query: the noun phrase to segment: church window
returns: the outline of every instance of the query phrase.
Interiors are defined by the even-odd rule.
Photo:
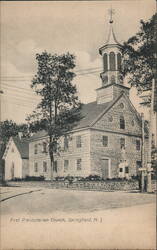
[[[120,138],[120,146],[121,150],[123,147],[125,150],[125,138]]]
[[[104,84],[107,84],[108,82],[108,76],[104,76],[103,81]]]
[[[77,148],[81,148],[82,144],[81,140],[81,136],[76,136],[76,146]]]
[[[124,108],[124,104],[122,103],[120,103],[119,106],[122,110]]]
[[[107,147],[108,145],[108,136],[103,136],[102,140],[103,138],[102,142],[104,147]]]
[[[110,52],[109,56],[110,62],[110,69],[111,71],[115,71],[116,70],[115,59],[115,53],[114,52]]]
[[[43,161],[43,172],[47,172],[47,162],[45,161]]]
[[[115,83],[115,76],[113,74],[111,77],[111,83]]]
[[[133,119],[131,123],[133,127],[135,124]]]
[[[125,121],[124,116],[121,115],[120,118],[120,129],[125,129]]]
[[[81,162],[82,164],[82,159],[77,159],[77,163],[76,161],[77,166],[77,170],[81,170],[82,169],[82,165]]]
[[[45,142],[43,142],[42,146],[43,144],[43,151],[41,152],[46,153],[47,151],[47,143]]]
[[[64,137],[64,150],[67,151],[69,146],[68,139],[67,137]]]
[[[109,116],[108,121],[111,122],[113,121],[113,117],[111,116]]]
[[[108,69],[108,63],[107,58],[107,54],[105,53],[103,57],[103,59],[104,71],[105,73]]]
[[[140,140],[136,140],[136,150],[139,151],[140,149]]]
[[[129,173],[129,167],[127,165],[125,168],[125,173]]]
[[[117,58],[118,70],[122,69],[121,68],[121,54],[119,53],[117,54]]]
[[[65,172],[68,171],[69,164],[69,160],[64,160],[64,170]]]
[[[38,172],[38,163],[36,161],[34,164],[34,172]]]
[[[140,168],[142,167],[142,162],[140,161],[136,161],[136,170],[138,173],[139,169]]]
[[[14,148],[12,148],[11,152],[14,153]]]
[[[58,168],[57,164],[58,166],[57,161],[54,161],[53,169],[55,173],[56,171],[57,173],[57,169]]]

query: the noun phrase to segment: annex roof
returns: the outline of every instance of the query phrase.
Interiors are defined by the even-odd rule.
[[[21,141],[19,137],[12,137],[15,144],[20,154],[22,159],[28,159],[29,157],[29,141],[27,140],[22,139]]]

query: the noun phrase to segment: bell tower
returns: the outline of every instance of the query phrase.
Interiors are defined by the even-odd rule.
[[[97,100],[98,104],[104,103],[109,101],[113,99],[119,95],[122,90],[126,92],[129,96],[129,88],[125,86],[124,86],[121,74],[120,72],[121,68],[121,63],[122,59],[121,50],[122,45],[117,41],[113,28],[113,17],[114,11],[112,8],[109,10],[110,14],[109,26],[110,24],[108,37],[106,42],[99,50],[100,55],[102,56],[103,66],[103,71],[100,75],[100,76],[102,83],[102,87],[98,89],[97,90]]]

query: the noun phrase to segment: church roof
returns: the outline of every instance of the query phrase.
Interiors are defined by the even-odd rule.
[[[103,104],[97,104],[97,101],[93,101],[95,102],[92,102],[85,104],[82,105],[81,114],[81,119],[77,123],[73,129],[74,130],[83,129],[81,128],[86,128],[90,127],[95,120],[106,110],[108,110],[108,108],[112,106],[113,102],[113,101],[108,102]],[[34,134],[30,139],[31,141],[34,140],[47,136],[47,132],[43,130]]]
[[[101,104],[97,104],[97,101],[92,102],[87,104],[84,104],[81,111],[81,115],[82,119],[77,123],[76,127],[74,127],[74,129],[78,129],[86,127],[89,127],[92,123],[105,109],[109,107],[112,102],[112,101],[105,103]]]
[[[28,140],[24,140],[22,139],[21,141],[19,137],[12,137],[15,144],[20,154],[22,159],[28,159],[29,157],[29,142]]]

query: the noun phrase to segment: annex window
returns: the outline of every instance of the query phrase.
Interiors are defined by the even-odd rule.
[[[120,129],[125,129],[125,120],[123,115],[121,115],[120,118]]]
[[[45,161],[43,161],[43,172],[47,172],[47,162]]]
[[[64,160],[64,170],[65,172],[68,171],[69,164],[69,160]]]
[[[77,159],[77,170],[81,170],[82,168],[82,159]]]
[[[42,145],[43,149],[42,147],[42,152],[45,153],[47,152],[47,143],[45,142],[44,141]]]
[[[108,146],[108,136],[103,136],[102,139],[103,146],[106,147]]]
[[[82,146],[81,136],[76,136],[76,147],[79,148]]]
[[[38,163],[36,161],[34,164],[34,172],[38,172]]]
[[[64,137],[64,150],[67,151],[69,147],[69,142],[67,137]]]
[[[34,146],[34,154],[37,154],[38,152],[38,145],[36,143]]]
[[[125,138],[120,138],[120,148],[123,149],[121,148],[125,149]]]
[[[110,69],[111,71],[115,71],[116,70],[115,59],[115,53],[114,52],[110,52],[109,56],[110,62]]]
[[[139,151],[140,149],[140,140],[136,140],[136,150]]]
[[[57,172],[58,168],[57,170],[58,167],[57,164],[58,166],[57,161],[54,161],[54,165],[53,168],[54,172]]]

